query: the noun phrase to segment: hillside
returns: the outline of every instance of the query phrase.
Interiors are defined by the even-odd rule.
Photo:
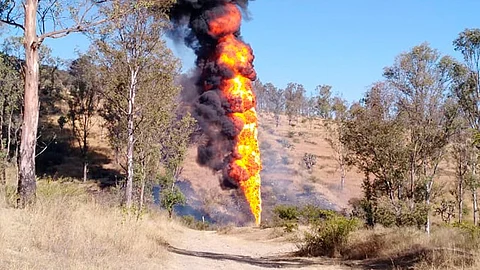
[[[314,204],[326,209],[341,210],[348,207],[348,199],[361,196],[361,175],[354,170],[348,172],[345,189],[340,190],[340,175],[335,161],[332,157],[332,150],[324,139],[324,130],[321,120],[306,121],[298,121],[295,126],[289,126],[285,116],[281,117],[280,125],[276,128],[274,119],[272,115],[262,114],[259,119],[259,138],[263,168],[261,175],[262,179],[263,221],[268,221],[273,207],[279,204],[301,205]],[[206,215],[214,220],[226,223],[232,222],[241,225],[251,222],[248,209],[243,200],[243,195],[236,191],[221,190],[219,183],[219,175],[214,175],[209,169],[200,167],[196,162],[196,146],[192,145],[189,150],[184,166],[182,176],[185,180],[180,185],[188,198],[188,204],[198,211],[192,211],[190,207],[180,209],[185,214]],[[302,163],[303,153],[311,153],[317,155],[317,162],[311,173],[307,172]],[[294,147],[287,147],[288,143]],[[293,133],[293,137],[288,135]]]

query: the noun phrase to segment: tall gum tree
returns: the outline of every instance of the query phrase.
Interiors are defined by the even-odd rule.
[[[0,2],[0,22],[4,25],[8,25],[23,31],[23,45],[25,50],[24,77],[24,102],[19,164],[19,172],[17,192],[19,196],[18,206],[23,207],[35,201],[36,193],[35,154],[39,113],[39,49],[45,38],[60,38],[75,32],[82,32],[107,21],[113,16],[119,16],[119,13],[107,14],[100,12],[100,4],[107,5],[110,0],[71,0],[67,1],[53,0],[12,0]]]

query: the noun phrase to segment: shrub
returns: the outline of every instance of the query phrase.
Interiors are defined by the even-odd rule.
[[[291,144],[288,140],[284,139],[279,139],[281,140],[277,140],[282,146],[283,147],[288,149],[292,149],[292,150],[294,149],[294,145]]]
[[[303,256],[323,256],[336,257],[340,255],[347,242],[349,235],[358,228],[358,219],[352,219],[337,215],[332,215],[321,221],[313,223],[313,224],[309,232],[306,232],[298,253]]]
[[[287,133],[287,137],[289,138],[293,138],[295,136],[295,132],[294,131],[290,131]]]
[[[308,170],[311,170],[316,163],[317,162],[316,159],[317,158],[316,155],[309,153],[305,153],[303,157],[303,161],[305,166]]]
[[[295,143],[300,143],[300,140],[298,138],[294,138],[293,141]]]
[[[273,211],[275,215],[274,217],[275,221],[275,225],[279,227],[284,227],[285,232],[291,232],[298,228],[298,222],[300,215],[300,213],[298,207],[294,206],[283,205],[279,205],[275,207]]]
[[[203,222],[195,219],[195,217],[191,215],[186,215],[188,216],[182,216],[182,222],[188,227],[195,230],[209,230],[210,228],[211,227],[209,222]]]
[[[300,214],[303,223],[307,224],[311,224],[319,222],[326,219],[332,218],[338,214],[331,210],[326,210],[314,205],[307,205],[301,209]]]

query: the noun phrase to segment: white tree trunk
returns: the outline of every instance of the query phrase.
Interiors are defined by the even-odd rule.
[[[133,154],[134,156],[134,117],[135,99],[137,83],[137,70],[131,70],[131,78],[129,90],[128,106],[127,117],[127,132],[128,136],[127,149],[127,180],[125,192],[125,203],[127,208],[131,208],[132,204],[133,183],[134,173]]]
[[[28,204],[33,203],[35,199],[36,191],[35,160],[35,152],[37,133],[39,110],[39,100],[38,96],[39,78],[39,67],[38,40],[36,32],[36,16],[38,5],[38,0],[26,0],[24,5],[25,11],[25,20],[24,24],[25,32],[24,38],[25,58],[25,83],[23,124],[22,129],[20,151],[19,174],[17,191],[19,196],[18,201],[19,207],[23,207]]]

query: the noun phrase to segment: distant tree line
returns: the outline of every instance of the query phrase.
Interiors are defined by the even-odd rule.
[[[442,55],[425,42],[397,56],[393,64],[383,70],[384,80],[373,83],[362,99],[349,104],[339,96],[333,96],[329,85],[318,86],[314,95],[307,96],[303,85],[290,82],[285,89],[279,89],[270,83],[262,84],[259,80],[255,84],[259,111],[287,115],[290,124],[297,117],[317,117],[325,120],[326,134],[325,138],[335,152],[335,158],[340,169],[343,187],[347,168],[354,166],[364,174],[363,190],[365,196],[359,201],[353,202],[354,212],[365,219],[371,227],[375,224],[419,226],[430,232],[432,214],[439,215],[445,222],[451,222],[455,217],[458,223],[465,222],[466,196],[470,196],[472,223],[478,225],[478,207],[480,128],[480,29],[465,29],[453,42],[454,49],[462,54],[463,61]],[[456,174],[449,177],[447,183],[439,181],[440,171],[452,163]]]

